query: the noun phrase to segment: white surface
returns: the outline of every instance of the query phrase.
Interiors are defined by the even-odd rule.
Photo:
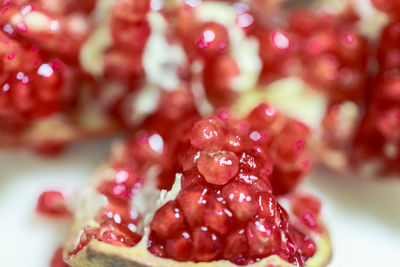
[[[49,160],[41,159],[27,152],[0,152],[0,208],[1,212],[0,221],[0,255],[2,267],[46,267],[55,248],[61,244],[68,222],[41,218],[33,211],[37,197],[45,189],[60,189],[73,190],[83,183],[97,164],[106,157],[108,150],[108,142],[98,142],[82,145],[73,148],[56,160]],[[350,267],[379,266],[390,267],[400,266],[398,256],[400,245],[400,180],[372,181],[361,181],[338,176],[327,172],[319,170],[317,174],[303,186],[322,198],[324,202],[324,216],[331,232],[334,249],[334,256],[330,267]]]

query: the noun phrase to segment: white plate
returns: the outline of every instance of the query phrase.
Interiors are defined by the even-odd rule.
[[[60,245],[66,232],[68,222],[43,218],[36,215],[34,209],[37,198],[43,190],[54,189],[68,190],[72,192],[85,182],[97,164],[107,157],[110,142],[95,142],[77,146],[55,160],[48,160],[40,158],[26,151],[14,152],[0,152],[0,258],[1,266],[8,267],[46,267],[56,247]],[[323,170],[319,170],[303,187],[321,197],[324,203],[323,210],[325,220],[331,232],[334,251],[333,262],[328,266],[337,267],[350,267],[379,266],[390,267],[400,266],[400,262],[398,257],[400,246],[400,180],[363,181],[341,177]]]

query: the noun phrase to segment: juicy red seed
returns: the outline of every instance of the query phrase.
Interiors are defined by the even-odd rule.
[[[204,182],[204,178],[196,171],[190,170],[192,171],[184,171],[182,175],[181,181],[181,185],[182,189],[184,189],[192,185],[198,184],[202,182]]]
[[[219,151],[221,152],[211,153],[205,152],[201,153],[199,158],[197,161],[197,166],[199,171],[204,177],[206,181],[212,184],[221,185],[225,184],[236,175],[239,169],[239,159],[234,153],[227,151]]]
[[[245,170],[253,172],[257,172],[263,175],[270,175],[273,171],[273,160],[266,154],[262,148],[258,147],[255,147],[250,150],[243,152],[240,158],[240,169]]]
[[[264,256],[268,255],[272,253],[274,248],[279,248],[281,245],[281,239],[280,235],[279,230],[276,225],[269,223],[266,219],[262,218],[256,218],[250,221],[247,226],[247,237],[250,250],[250,254],[256,256]]]
[[[58,216],[68,216],[71,214],[66,204],[66,200],[64,196],[61,192],[55,191],[44,191],[39,197],[36,207],[36,211],[41,214],[47,215]]]
[[[131,228],[129,224],[122,224],[120,219],[114,216],[112,219],[107,219],[103,221],[100,225],[100,229],[99,230],[101,234],[100,241],[118,246],[131,247],[135,245],[140,241],[141,237],[140,235],[136,233],[136,227]]]
[[[278,116],[278,112],[272,107],[268,105],[263,103],[264,104],[261,104],[252,111],[249,116],[248,119],[251,125],[257,129],[264,129],[268,127],[276,120]]]
[[[189,150],[183,158],[182,161],[182,166],[184,171],[194,169],[196,166],[197,159],[198,159],[200,155],[200,151],[194,150]]]
[[[253,174],[248,172],[241,171],[234,180],[247,185],[255,192],[257,192],[262,193],[260,192],[272,193],[272,188],[270,183],[268,179],[264,177],[257,174]]]
[[[278,137],[271,147],[271,155],[276,163],[279,167],[286,171],[301,170],[307,170],[311,163],[308,153],[305,148],[304,149],[306,140],[293,136],[283,136],[278,136]]]
[[[393,109],[386,112],[381,115],[378,121],[378,128],[383,135],[390,141],[392,141],[396,142],[396,140],[400,140],[400,108],[396,108],[398,109]]]
[[[265,193],[261,193],[258,200],[260,209],[259,211],[259,215],[264,218],[269,222],[274,223],[277,219],[279,216],[277,208],[277,203],[275,199],[271,194]]]
[[[222,246],[221,242],[219,237],[207,228],[205,227],[198,227],[193,230],[192,239],[193,237],[193,251],[195,260],[201,262],[207,262],[215,260],[219,254]]]
[[[147,245],[147,247],[150,253],[158,257],[165,257],[165,245],[163,241],[153,232],[151,232],[149,238]]]
[[[322,204],[321,204],[320,200],[310,195],[296,195],[294,199],[291,201],[292,205],[292,210],[295,216],[301,217],[304,213],[309,212],[311,212],[314,216],[318,216],[321,210],[321,208]]]
[[[185,220],[183,214],[181,210],[174,201],[170,201],[167,203],[159,209],[158,209],[153,218],[150,225],[151,229],[156,232],[158,236],[164,239],[168,239],[169,238],[177,235],[180,231],[184,229],[185,225]]]
[[[203,217],[206,204],[207,204],[207,196],[209,189],[199,185],[194,185],[180,192],[177,197],[177,200],[181,207],[185,216],[186,220],[190,226],[197,226],[202,224],[204,219]]]
[[[226,133],[224,149],[237,153],[244,150],[248,145],[249,142],[248,139],[240,134],[236,133],[237,134],[232,133],[228,133],[227,135]]]
[[[315,243],[311,240],[304,234],[296,228],[290,225],[289,229],[289,233],[292,237],[295,243],[297,248],[301,251],[304,257],[308,258],[312,257],[315,253],[316,251],[316,247]]]
[[[312,213],[311,212],[307,212],[303,214],[301,218],[305,225],[309,228],[315,230],[318,228],[318,224],[316,219]]]
[[[64,262],[63,257],[63,249],[64,248],[60,247],[55,252],[50,262],[50,267],[69,267],[69,265]]]
[[[192,127],[191,134],[191,144],[196,148],[201,150],[216,151],[220,150],[223,146],[224,138],[222,131],[218,125],[212,120],[208,119],[209,120],[203,120],[198,122]]]
[[[166,254],[172,258],[179,261],[187,261],[191,260],[192,256],[192,248],[191,239],[189,233],[185,232],[181,232],[177,237],[167,240],[165,250],[166,250]]]
[[[217,23],[210,22],[202,25],[196,33],[195,42],[195,47],[200,51],[202,55],[208,58],[211,58],[219,54],[227,52],[229,48],[229,38],[228,33],[224,26]]]
[[[97,189],[101,194],[105,195],[110,202],[115,203],[123,204],[128,203],[131,198],[131,188],[129,187],[125,184],[117,184],[113,181],[105,181],[101,183]]]
[[[251,189],[245,185],[237,183],[230,183],[225,186],[222,191],[224,197],[227,202],[230,209],[239,221],[246,221],[256,214],[258,212],[259,208],[257,201],[257,197]]]
[[[233,260],[241,255],[245,255],[247,253],[248,249],[248,244],[246,235],[246,231],[245,229],[242,229],[235,231],[227,236],[225,240],[225,245],[223,253],[224,258]]]
[[[204,224],[210,229],[222,235],[226,234],[229,230],[233,222],[232,218],[233,216],[232,212],[222,203],[218,201],[216,195],[212,195],[208,197],[208,202],[204,212]]]
[[[301,248],[302,253],[306,258],[310,258],[313,257],[316,252],[317,248],[315,244],[312,240],[307,240],[309,239],[305,240],[302,247]]]

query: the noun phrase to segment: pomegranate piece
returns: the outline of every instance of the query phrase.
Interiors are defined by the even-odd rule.
[[[78,73],[75,68],[67,65],[57,59],[51,58],[36,46],[28,45],[11,40],[4,35],[0,34],[1,47],[0,56],[4,59],[1,63],[0,69],[4,70],[0,76],[2,81],[0,93],[0,123],[3,131],[15,134],[27,127],[30,123],[39,119],[48,117],[57,113],[62,112],[73,107],[77,98],[77,81]]]
[[[234,80],[240,73],[239,67],[232,57],[227,55],[223,55],[215,58],[207,62],[204,67],[203,76],[202,80],[204,85],[207,97],[214,106],[219,107],[228,107],[233,104],[236,99],[238,94],[233,88]]]
[[[226,234],[229,230],[233,221],[232,218],[233,217],[232,213],[226,206],[222,201],[225,202],[217,195],[208,195],[208,202],[204,212],[204,225],[215,232],[221,235]]]
[[[275,254],[291,262],[297,262],[301,267],[312,253],[315,245],[305,232],[303,240],[291,238],[290,226],[302,233],[289,219],[289,215],[279,204],[273,192],[291,191],[299,180],[306,170],[297,166],[297,150],[303,150],[307,155],[307,139],[309,132],[305,126],[289,119],[273,111],[275,118],[264,124],[259,123],[267,106],[263,104],[255,109],[250,115],[254,120],[237,120],[231,117],[227,113],[193,122],[188,130],[184,130],[181,139],[176,145],[180,148],[175,156],[182,159],[177,161],[176,172],[182,172],[181,189],[175,200],[169,201],[156,212],[150,224],[151,231],[148,249],[154,255],[181,261],[205,262],[224,259],[240,265],[245,265]],[[288,144],[295,147],[290,149],[288,154],[296,154],[290,159],[268,156],[273,149],[285,149]],[[316,211],[313,217],[317,223],[319,211],[313,201],[304,201],[298,204]],[[231,141],[233,135],[240,136],[240,146],[233,146],[224,139]],[[260,132],[268,132],[269,138],[264,139],[254,137],[255,128]],[[299,224],[307,226],[312,231],[317,231],[311,225],[310,215]],[[276,188],[271,186],[270,179],[282,179],[286,181],[274,182]],[[302,247],[307,250],[306,254],[302,254]],[[183,252],[179,256],[175,250]],[[289,136],[284,138],[282,132]],[[254,113],[259,117],[254,119]],[[282,239],[287,235],[287,241]]]
[[[371,95],[367,103],[365,114],[357,129],[357,133],[354,139],[354,150],[352,151],[351,158],[361,170],[370,161],[378,162],[379,167],[371,173],[363,173],[363,175],[373,175],[380,174],[387,175],[400,173],[400,154],[398,153],[400,146],[400,117],[399,80],[398,69],[400,66],[398,41],[400,40],[400,23],[397,17],[384,28],[378,44],[377,57],[379,64],[379,70],[375,77],[372,77],[373,81],[371,85]],[[397,0],[386,4],[376,1],[377,5],[390,7],[395,11],[395,7],[390,5],[396,5]]]
[[[189,37],[187,48],[195,51],[192,51],[196,53],[207,59],[211,59],[225,53],[229,52],[229,38],[228,33],[226,29],[223,25],[213,22],[207,22],[202,24],[201,24],[193,31]],[[189,51],[190,56],[190,50]]]
[[[39,197],[36,207],[36,211],[40,214],[54,216],[58,217],[59,216],[70,216],[71,214],[67,206],[65,197],[61,192],[57,191],[44,191]]]

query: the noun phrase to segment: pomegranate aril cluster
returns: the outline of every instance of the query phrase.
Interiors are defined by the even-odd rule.
[[[307,172],[308,166],[298,162],[307,160],[310,165],[310,159],[306,156],[308,131],[304,125],[296,126],[297,122],[278,114],[272,107],[263,104],[258,107],[244,120],[238,120],[230,117],[229,113],[222,111],[215,116],[196,121],[181,141],[181,147],[186,147],[178,154],[181,175],[181,190],[175,199],[164,204],[155,214],[150,224],[151,231],[147,249],[155,255],[180,261],[206,262],[225,259],[239,265],[244,265],[256,262],[270,255],[277,255],[286,260],[303,267],[305,261],[315,253],[315,243],[304,233],[291,223],[286,212],[277,201],[277,194],[292,190],[296,182],[275,182],[275,187],[271,185],[271,180],[279,180],[292,179],[296,181]],[[302,175],[292,177],[292,173]]]
[[[69,62],[77,63],[80,49],[87,38],[92,27],[92,20],[89,15],[94,10],[97,0],[87,0],[82,3],[72,0],[65,1],[59,0],[50,1],[42,0],[36,0],[34,1],[4,1],[1,5],[0,25],[2,26],[3,31],[15,39],[24,42],[26,41],[34,43],[41,48],[47,51],[57,55]]]
[[[135,0],[119,0],[114,3],[112,10],[111,26],[112,44],[107,49],[104,56],[105,63],[105,76],[111,78],[111,80],[119,80],[128,85],[134,80],[141,78],[144,74],[142,63],[142,55],[148,38],[150,34],[150,26],[147,18],[147,14],[150,10],[150,0],[139,1]]]
[[[74,255],[84,248],[93,239],[118,246],[131,247],[135,246],[142,238],[143,229],[139,229],[139,224],[143,221],[142,214],[132,206],[132,201],[140,194],[152,168],[160,169],[159,177],[156,185],[161,189],[171,189],[174,175],[173,156],[174,148],[185,124],[181,121],[189,121],[193,118],[198,116],[193,107],[191,95],[185,90],[165,94],[162,98],[162,105],[140,125],[139,130],[135,132],[123,143],[122,147],[118,147],[116,153],[111,159],[111,167],[113,171],[113,177],[108,177],[100,182],[97,188],[98,192],[107,198],[107,203],[99,212],[95,218],[100,227],[86,226],[82,234],[80,242],[71,254]],[[169,107],[166,113],[164,105]],[[175,125],[172,129],[168,125]]]
[[[357,136],[355,140],[354,159],[358,164],[369,164],[370,160],[380,163],[379,171],[386,174],[399,173],[400,169],[400,97],[400,48],[398,44],[400,38],[399,1],[371,1],[378,7],[392,15],[391,21],[386,25],[381,34],[377,49],[377,60],[379,64],[379,68],[376,74],[371,78],[370,97],[367,102],[365,114],[358,129]]]
[[[233,88],[233,79],[240,74],[239,68],[231,53],[231,42],[227,26],[220,23],[212,21],[203,21],[197,17],[197,13],[201,5],[193,6],[186,4],[179,9],[177,18],[173,17],[172,19],[177,19],[176,25],[176,29],[173,29],[181,42],[184,49],[187,54],[190,63],[201,63],[203,69],[198,73],[193,73],[193,79],[199,79],[204,87],[207,98],[215,107],[226,107],[232,104],[237,98],[237,94]]]
[[[0,99],[0,127],[6,131],[17,131],[27,126],[31,121],[49,116],[58,112],[64,111],[75,104],[77,96],[77,73],[76,69],[65,64],[57,58],[50,57],[36,46],[32,45],[24,45],[14,41],[3,34],[0,34],[0,41],[2,61],[0,65],[1,70]]]

